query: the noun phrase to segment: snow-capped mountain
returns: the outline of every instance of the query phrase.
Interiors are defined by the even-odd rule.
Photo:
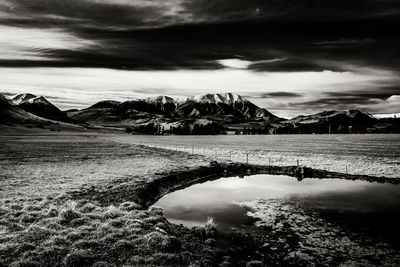
[[[37,96],[29,93],[25,93],[23,94],[19,94],[13,97],[9,100],[12,104],[30,113],[34,114],[43,118],[60,121],[70,122],[70,119],[66,115],[66,114],[59,109],[45,98],[46,97],[41,96]]]
[[[15,105],[11,100],[0,94],[0,129],[2,126],[15,127],[23,127],[20,129],[33,128],[37,129],[56,130],[78,130],[83,129],[83,127],[76,125],[68,123],[51,120],[42,117],[31,113],[26,111],[19,107],[19,105]],[[33,99],[37,97],[29,94],[25,94],[25,96],[20,96],[16,99],[20,104],[25,101],[32,102],[32,98]],[[41,99],[37,99],[33,102],[41,102]]]
[[[221,103],[230,104],[244,102],[249,102],[238,94],[229,93],[225,93],[227,94],[207,94],[190,97],[187,99],[200,103],[212,103],[216,104]]]
[[[230,93],[225,94],[212,94],[198,95],[193,97],[189,97],[185,99],[176,99],[166,96],[149,97],[144,99],[137,99],[124,102],[119,104],[115,102],[111,103],[102,101],[89,108],[90,109],[102,107],[114,108],[116,113],[122,115],[126,114],[133,110],[136,111],[167,116],[173,118],[181,118],[194,117],[199,118],[205,116],[213,116],[220,119],[229,117],[233,120],[238,121],[261,120],[274,121],[280,119],[264,109],[260,108],[246,99],[239,95]]]
[[[372,116],[379,119],[384,118],[400,118],[400,113],[387,113],[385,114],[375,114]]]
[[[371,115],[367,113],[363,112],[359,110],[346,110],[342,111],[334,110],[329,111],[325,111],[311,115],[306,116],[302,115],[286,121],[286,123],[300,123],[304,124],[311,123],[318,123],[325,122],[332,123],[334,122],[343,123],[357,122],[357,124],[368,124],[377,120]]]
[[[176,109],[176,114],[180,116],[191,116],[193,113],[197,116],[213,115],[222,116],[233,116],[238,119],[247,120],[263,119],[271,122],[280,119],[268,111],[257,106],[251,102],[239,95],[230,93],[225,94],[206,94],[187,98],[187,100],[179,104]]]
[[[52,125],[63,125],[58,121],[80,123],[88,123],[94,126],[141,127],[143,133],[154,133],[154,129],[161,126],[173,127],[176,134],[188,134],[192,132],[197,134],[218,133],[227,129],[239,131],[245,128],[250,129],[254,133],[274,133],[278,134],[291,133],[396,133],[400,132],[400,124],[398,119],[379,119],[367,113],[357,110],[348,110],[342,111],[332,110],[306,116],[298,116],[289,120],[282,119],[274,115],[267,110],[259,107],[240,95],[229,93],[224,94],[209,94],[177,99],[167,96],[150,97],[122,102],[111,100],[101,101],[85,109],[72,111],[68,113],[61,111],[44,97],[31,94],[21,94],[8,99],[0,94],[0,124]]]
[[[20,94],[16,95],[10,99],[8,100],[14,105],[18,105],[32,99],[37,98],[37,96],[29,93],[23,93],[25,94]]]
[[[362,133],[371,131],[373,132],[372,128],[375,128],[380,121],[369,114],[358,110],[346,110],[342,111],[334,110],[329,111],[325,111],[311,115],[302,115],[282,122],[280,126],[282,133],[288,132],[289,133],[355,133]]]

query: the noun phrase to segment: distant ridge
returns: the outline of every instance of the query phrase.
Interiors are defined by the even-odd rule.
[[[0,124],[47,124],[52,125],[65,122],[77,124],[77,127],[88,127],[95,128],[100,127],[125,128],[138,133],[153,134],[213,134],[224,133],[233,131],[237,134],[316,134],[339,133],[400,133],[400,119],[394,118],[378,118],[359,110],[346,110],[342,111],[334,110],[326,111],[306,116],[302,115],[291,119],[285,119],[277,117],[266,109],[259,107],[240,95],[231,93],[219,94],[206,94],[177,99],[167,96],[160,96],[137,99],[122,102],[111,100],[100,101],[85,109],[62,111],[44,97],[27,93],[17,95],[9,99],[0,94]]]
[[[63,112],[50,102],[43,96],[38,96],[28,93],[20,94],[13,97],[9,100],[12,104],[26,111],[43,118],[59,121],[67,122],[71,122],[71,119]]]
[[[0,94],[0,126],[15,127],[19,127],[28,128],[58,130],[82,130],[83,127],[69,123],[61,122],[44,118],[26,111],[19,107],[23,101],[31,101],[37,98],[36,96],[29,94],[25,94],[18,97],[15,101],[18,101],[19,105],[15,105],[12,100],[6,98],[4,95]]]
[[[263,120],[271,122],[275,121],[282,120],[265,109],[260,108],[246,99],[239,95],[231,93],[224,94],[211,94],[199,95],[182,99],[175,99],[168,96],[164,96],[150,97],[142,99],[138,99],[127,101],[121,103],[116,101],[100,101],[87,109],[104,108],[111,108],[116,110],[115,114],[123,115],[127,113],[131,110],[159,115],[163,115],[175,118],[188,118],[186,117],[198,118],[206,116],[218,116],[226,119],[230,116],[231,120],[238,121]]]
[[[359,133],[371,131],[375,131],[371,128],[375,127],[379,120],[367,113],[357,110],[346,110],[342,111],[334,110],[326,111],[306,116],[302,115],[282,122],[280,126],[280,132],[299,133]]]

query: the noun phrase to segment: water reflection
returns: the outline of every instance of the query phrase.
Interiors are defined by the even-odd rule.
[[[351,217],[352,214],[368,214],[370,221],[374,221],[376,216],[380,216],[383,220],[392,225],[399,222],[400,200],[400,186],[385,184],[370,183],[363,181],[350,181],[338,179],[306,179],[300,182],[289,176],[255,175],[242,178],[235,177],[227,178],[221,178],[217,180],[194,185],[187,188],[169,194],[160,199],[155,205],[163,207],[166,217],[172,222],[182,224],[189,227],[196,225],[204,225],[209,214],[213,216],[220,229],[227,230],[249,224],[252,220],[246,216],[246,211],[236,203],[261,199],[265,200],[272,199],[290,199],[307,210],[320,211],[328,216],[344,214]]]
[[[239,248],[228,255],[235,261],[245,258],[258,258],[270,262],[278,262],[287,265],[298,266],[299,261],[307,265],[311,262],[321,265],[367,266],[371,265],[382,266],[400,266],[400,185],[370,183],[362,181],[351,181],[336,179],[306,179],[301,182],[292,177],[264,175],[255,175],[241,179],[236,177],[226,178],[195,185],[166,195],[155,204],[163,207],[166,217],[172,222],[187,226],[204,225],[209,214],[213,216],[218,228],[217,246],[229,252],[232,247]],[[248,244],[253,244],[250,250]]]

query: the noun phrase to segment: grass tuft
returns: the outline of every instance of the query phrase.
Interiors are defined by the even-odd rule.
[[[157,216],[162,217],[164,215],[163,208],[161,207],[156,206],[152,206],[149,210],[150,214],[154,216]]]
[[[97,207],[92,203],[88,203],[84,204],[80,209],[79,208],[80,212],[84,213],[88,213],[94,211]]]
[[[124,211],[129,211],[142,209],[142,206],[141,205],[134,202],[124,202],[119,205],[119,208]]]
[[[118,240],[118,241],[114,243],[114,248],[115,250],[128,249],[133,249],[135,247],[135,243],[134,242],[123,239],[122,240]]]
[[[92,264],[93,263],[93,259],[92,252],[89,250],[77,249],[79,250],[74,250],[67,254],[63,261],[64,265],[67,266],[75,267],[82,266],[87,266]]]
[[[118,208],[113,205],[110,205],[107,209],[105,213],[104,214],[105,218],[116,218],[122,216],[124,213]]]
[[[46,216],[49,217],[57,217],[59,215],[59,211],[58,210],[55,206],[51,206],[47,211]]]
[[[67,224],[74,220],[75,219],[77,219],[81,217],[81,214],[77,212],[76,208],[75,207],[76,204],[72,202],[68,202],[65,207],[61,209],[60,213],[59,214],[59,220],[61,224]]]

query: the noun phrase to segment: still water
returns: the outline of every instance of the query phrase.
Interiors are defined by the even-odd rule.
[[[295,206],[295,210],[300,209],[310,213],[317,213],[326,220],[348,225],[355,231],[366,228],[370,229],[386,239],[399,243],[400,237],[400,185],[371,183],[363,181],[350,181],[338,179],[305,179],[299,183],[294,177],[266,175],[255,175],[243,178],[235,177],[225,178],[194,185],[184,189],[170,193],[159,200],[155,205],[163,207],[165,215],[169,221],[189,227],[205,224],[208,216],[212,216],[218,227],[218,231],[225,233],[245,230],[254,226],[257,220],[264,218],[255,216],[248,216],[251,212],[248,206],[242,204],[257,200],[268,208],[270,201],[280,200]]]

